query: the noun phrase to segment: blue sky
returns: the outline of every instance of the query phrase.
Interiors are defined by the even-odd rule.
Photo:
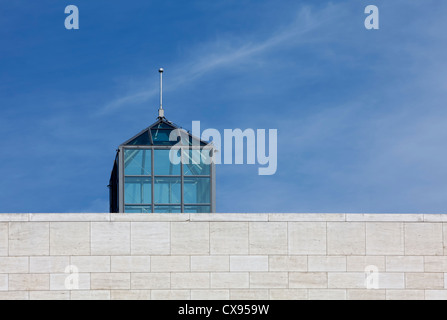
[[[106,212],[108,208],[108,181],[117,146],[155,121],[158,105],[158,67],[164,67],[164,105],[167,118],[189,129],[193,120],[200,120],[203,128],[278,129],[278,170],[274,176],[257,176],[257,165],[221,165],[217,167],[217,211],[222,212],[390,212],[445,213],[447,209],[447,58],[447,2],[436,0],[264,1],[260,0],[174,1],[26,1],[2,1],[0,12],[0,212]],[[80,12],[80,30],[66,30],[64,8],[71,4],[77,5]],[[366,30],[364,8],[370,4],[378,6],[380,13],[380,30]]]

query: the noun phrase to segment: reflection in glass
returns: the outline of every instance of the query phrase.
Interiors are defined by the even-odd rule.
[[[124,151],[124,165],[125,175],[151,175],[151,150],[126,149]]]
[[[206,203],[210,203],[210,178],[200,177],[184,177],[184,203],[195,204]]]
[[[126,144],[129,145],[151,145],[151,143],[148,130],[144,132]]]
[[[181,206],[155,206],[154,211],[154,213],[181,213]]]
[[[151,213],[151,206],[125,206],[125,213]]]
[[[210,206],[197,206],[185,205],[184,208],[184,212],[187,213],[211,213]]]
[[[170,134],[172,130],[162,129],[151,129],[151,133],[154,146],[155,145],[173,145],[177,143],[177,141],[170,141],[169,138]]]
[[[189,149],[185,149],[183,152],[182,162],[184,166],[183,171],[184,169],[184,175],[210,175],[210,164],[209,150]]]
[[[169,156],[170,150],[168,149],[164,149],[166,150],[154,150],[154,174],[157,175],[179,175],[181,174],[181,170],[180,163],[179,164],[175,164],[171,163]],[[181,150],[177,150],[174,152],[177,152],[177,156],[180,157],[180,154]]]
[[[125,204],[151,204],[151,191],[152,187],[151,182],[151,178],[137,177],[125,177]]]
[[[154,203],[162,204],[181,203],[181,177],[155,177],[154,182]]]

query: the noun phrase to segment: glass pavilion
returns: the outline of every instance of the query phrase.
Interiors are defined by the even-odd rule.
[[[163,117],[159,117],[155,123],[119,146],[112,171],[109,185],[110,197],[110,212],[115,213],[208,213],[215,212],[215,166],[212,160],[214,149],[212,145],[196,138]],[[172,130],[177,130],[176,133],[182,131],[182,138],[169,140]],[[178,161],[171,161],[173,154]]]

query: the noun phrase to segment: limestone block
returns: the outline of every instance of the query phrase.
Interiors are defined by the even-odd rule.
[[[79,291],[73,291],[70,293],[71,297],[71,300],[109,300],[111,299],[111,295],[110,290],[91,290],[85,291],[81,290]]]
[[[210,222],[210,252],[215,255],[220,254],[249,254],[248,245],[248,238],[249,240],[248,231],[248,222]]]
[[[131,247],[130,244],[130,222],[91,222],[91,255],[129,255]]]
[[[181,272],[190,271],[190,256],[151,256],[151,272]]]
[[[444,251],[444,255],[446,255],[447,257],[447,223],[443,223],[443,241]]]
[[[328,288],[328,280],[327,273],[323,272],[289,272],[289,288]]]
[[[308,256],[308,271],[313,272],[338,271],[346,271],[346,257],[342,256]]]
[[[383,256],[347,256],[347,271],[350,272],[364,272],[366,267],[370,266],[374,266],[377,267],[380,272],[384,272],[385,270],[385,257]]]
[[[90,255],[90,222],[50,222],[50,255]]]
[[[317,213],[278,213],[270,213],[269,216],[269,221],[278,221],[295,222],[299,221],[304,222],[315,222],[319,221],[323,222],[332,221],[345,221],[345,214],[339,214]]]
[[[395,222],[368,222],[366,225],[366,255],[404,255],[404,228],[403,223]]]
[[[6,223],[0,223],[0,256],[7,256],[8,254],[8,223],[4,222]]]
[[[326,222],[288,222],[288,254],[317,255],[326,255]]]
[[[146,289],[170,289],[171,283],[170,277],[170,273],[131,273],[131,289],[137,290]]]
[[[25,291],[35,290],[39,291],[40,290],[49,290],[49,274],[9,274],[9,290],[14,291],[27,290]]]
[[[404,289],[398,290],[399,289],[394,290],[392,289],[388,289],[390,290],[386,290],[386,299],[389,300],[424,300],[425,298],[424,290],[412,290],[408,289],[402,290]]]
[[[268,271],[269,265],[269,259],[267,255],[263,256],[245,256],[230,256],[230,271],[234,272],[253,271]]]
[[[105,222],[110,221],[110,214],[106,213],[30,213],[29,216],[29,221],[36,222],[34,221],[55,222],[100,222],[98,221]]]
[[[0,291],[0,300],[29,300],[29,292],[27,291]]]
[[[8,274],[0,274],[0,291],[8,291]]]
[[[151,272],[151,256],[111,256],[111,272]],[[113,299],[113,293],[112,296]]]
[[[162,213],[161,214],[155,213],[150,214],[134,213],[136,214],[128,213],[115,213],[110,215],[110,220],[118,222],[160,222],[183,221],[189,221],[190,215],[186,213],[168,213],[170,214]]]
[[[171,225],[172,234],[171,235],[171,254],[175,255],[198,254],[209,254],[209,245],[210,241],[209,236],[210,236],[209,223],[207,222],[172,222]]]
[[[29,271],[28,261],[29,257],[0,257],[0,273],[28,273]]]
[[[427,272],[447,272],[447,256],[425,256],[424,259],[424,271]]]
[[[250,272],[250,288],[288,288],[288,272]]]
[[[222,256],[191,256],[191,271],[205,271],[209,272],[218,271],[230,271],[230,262],[229,264],[230,259],[228,255]]]
[[[309,289],[308,292],[308,299],[311,300],[346,300],[346,290],[344,289]]]
[[[180,273],[171,273],[171,289],[203,289],[210,288],[210,273],[184,273],[178,272]]]
[[[207,221],[211,222],[222,221],[230,222],[235,221],[263,221],[268,222],[268,214],[244,213],[214,213],[210,214],[198,213],[190,213],[190,221]]]
[[[447,300],[447,290],[425,290],[425,300],[443,300],[443,301]]]
[[[447,218],[446,214],[424,214],[424,221],[427,222],[447,222]]]
[[[287,229],[287,222],[249,222],[249,254],[288,254],[288,242],[287,238],[288,234]]]
[[[269,297],[269,290],[267,289],[244,289],[246,290],[238,289],[233,289],[231,290],[230,291],[230,299],[233,300],[267,300]]]
[[[30,256],[49,255],[49,222],[9,222],[9,256]]]
[[[67,256],[49,256],[47,257],[30,257],[29,259],[30,273],[64,273],[66,269],[70,264],[70,258]]]
[[[29,294],[29,299],[32,300],[52,300],[50,301],[57,300],[70,300],[70,292],[68,291],[30,291]]]
[[[444,289],[444,273],[406,273],[405,276],[406,288],[409,289],[435,289],[433,290],[440,289]]]
[[[269,299],[274,300],[307,300],[308,296],[307,289],[270,289],[269,292]]]
[[[190,290],[151,290],[151,299],[154,300],[189,300],[191,299]]]
[[[362,289],[366,289],[366,284],[365,280],[366,278],[365,273],[359,272],[347,272],[341,273],[330,272],[328,275],[328,288],[349,288]]]
[[[386,300],[386,290],[374,289],[348,289],[347,292],[347,300]]]
[[[404,273],[386,273],[380,272],[378,275],[378,285],[379,289],[403,289],[405,288],[405,284]]]
[[[290,255],[292,256],[280,255],[279,256],[273,255],[269,255],[269,271],[307,271],[307,263],[308,259],[307,256],[296,256]]]
[[[365,223],[361,222],[328,222],[327,227],[327,253],[330,255],[361,255],[365,254]]]
[[[4,213],[0,213],[0,221],[3,222],[8,222],[25,221],[29,221],[29,214],[11,213],[13,214]]]
[[[420,256],[386,256],[386,272],[424,272],[424,257]]]
[[[115,290],[124,289],[130,289],[130,273],[91,273],[90,277],[91,279],[91,290],[106,290],[117,289]]]
[[[249,272],[217,272],[215,273],[211,273],[211,288],[225,289],[232,288],[249,288]]]
[[[191,299],[194,300],[227,300],[231,297],[230,296],[229,290],[221,290],[215,289],[217,290],[191,290]]]
[[[69,290],[67,291],[78,290],[90,290],[91,286],[90,285],[90,273],[80,273],[76,275],[76,281],[74,281],[73,274],[67,273],[54,273],[50,275],[50,290],[60,291]]]
[[[419,221],[423,221],[424,218],[422,214],[396,214],[392,213],[390,214],[384,214],[381,213],[377,214],[346,214],[346,221],[352,221],[375,222],[395,222],[412,221],[416,222]]]
[[[111,300],[150,300],[151,298],[151,290],[112,290],[111,293]]]
[[[165,255],[170,254],[170,222],[132,222],[131,242],[132,246],[132,255]]]
[[[111,260],[110,256],[71,256],[71,265],[75,266],[81,273],[88,272],[111,272]]]
[[[439,223],[405,223],[405,255],[443,255],[443,244],[442,225]]]

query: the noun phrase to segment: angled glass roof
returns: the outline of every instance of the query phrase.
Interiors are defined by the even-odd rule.
[[[144,131],[144,132],[138,135],[130,141],[124,144],[126,145],[151,145],[150,136],[147,130]]]
[[[151,126],[152,129],[169,129],[176,128],[175,126],[167,123],[163,121],[159,121],[159,122],[154,124],[154,125]]]
[[[122,146],[170,146],[175,145],[179,142],[179,138],[175,141],[170,141],[169,138],[171,131],[177,129],[182,129],[171,122],[164,118],[160,118],[156,122],[133,137],[122,144]],[[189,137],[189,145],[192,145],[192,140],[200,141],[200,146],[206,146],[208,143],[197,138],[188,133]]]

